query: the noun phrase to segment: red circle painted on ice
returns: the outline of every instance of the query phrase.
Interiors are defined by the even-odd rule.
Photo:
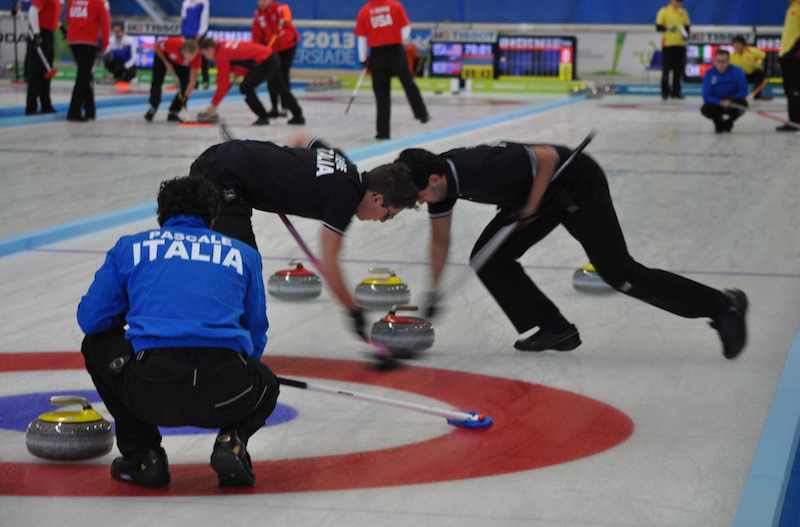
[[[373,372],[361,361],[278,356],[269,356],[266,360],[275,373],[372,385],[405,391],[439,400],[465,410],[477,410],[494,418],[494,427],[483,431],[454,429],[448,433],[425,441],[381,450],[306,458],[255,462],[254,467],[259,477],[255,488],[220,491],[213,473],[207,464],[175,464],[170,467],[172,481],[168,488],[157,490],[144,489],[112,480],[106,465],[35,463],[0,463],[0,495],[43,496],[179,496],[230,493],[248,494],[340,490],[430,483],[490,476],[539,468],[572,461],[599,453],[622,443],[633,433],[634,425],[629,417],[607,404],[573,393],[526,382],[463,372],[421,367],[408,367],[387,373]],[[49,353],[0,353],[0,372],[81,369],[84,361],[78,352]]]

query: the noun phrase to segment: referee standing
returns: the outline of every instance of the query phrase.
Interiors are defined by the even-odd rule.
[[[60,0],[33,0],[28,13],[30,28],[33,34],[29,39],[25,58],[27,75],[27,94],[25,115],[36,115],[39,105],[42,114],[55,113],[52,103],[50,94],[51,80],[47,78],[45,67],[35,48],[40,48],[48,61],[52,66],[54,58],[54,32],[58,27],[62,5]]]
[[[377,106],[377,140],[385,140],[390,138],[391,95],[391,77],[398,76],[411,106],[415,118],[424,123],[429,121],[428,112],[419,90],[412,77],[408,65],[403,43],[409,39],[411,30],[409,19],[401,3],[395,0],[369,0],[359,13],[357,18],[355,33],[358,38],[358,48],[359,60],[372,71],[373,89]]]
[[[787,99],[789,120],[795,123],[800,122],[800,0],[792,0],[787,11],[781,40],[780,63],[782,71],[784,91]],[[796,132],[798,129],[788,124],[784,124],[775,130],[782,132]]]
[[[683,0],[670,0],[669,4],[660,9],[656,18],[656,25],[657,31],[663,33],[662,44],[662,80],[661,87],[662,99],[666,100],[669,96],[679,99],[683,99],[681,84],[686,63],[686,47],[690,26],[690,21],[688,13],[683,7]],[[672,87],[670,91],[669,75],[672,71]]]

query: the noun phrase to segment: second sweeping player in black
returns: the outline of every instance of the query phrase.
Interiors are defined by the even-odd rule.
[[[555,180],[550,180],[572,152],[568,147],[554,145],[532,145],[504,142],[496,144],[454,149],[438,155],[422,149],[409,149],[401,152],[397,162],[410,168],[420,191],[418,201],[427,203],[431,219],[432,307],[438,299],[437,291],[448,254],[453,209],[460,198],[499,207],[498,213],[482,232],[473,249],[473,255],[483,247],[501,227],[519,219],[521,223],[477,274],[520,334],[539,328],[537,332],[514,343],[521,351],[572,350],[581,344],[577,328],[565,318],[558,308],[534,283],[517,260],[531,247],[540,241],[560,224],[581,244],[602,278],[618,291],[680,316],[690,318],[710,318],[722,341],[724,357],[732,359],[740,354],[746,342],[746,294],[737,290],[721,291],[667,271],[645,267],[630,255],[612,201],[605,173],[592,157],[580,153]]]

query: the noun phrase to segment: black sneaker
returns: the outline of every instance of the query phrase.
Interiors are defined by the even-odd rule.
[[[150,107],[144,116],[144,117],[147,122],[152,122],[157,110],[155,108],[151,107],[151,109]]]
[[[116,458],[111,464],[111,475],[113,479],[131,483],[146,487],[159,487],[167,485],[170,481],[167,457],[163,448],[159,447],[158,449],[150,449],[143,452]]]
[[[259,117],[257,120],[252,123],[252,126],[265,126],[270,124],[270,122],[268,117]]]
[[[267,115],[267,117],[272,119],[279,118],[284,118],[288,116],[288,113],[285,111],[280,111],[276,109],[273,108]]]
[[[252,468],[252,463],[245,444],[239,437],[237,432],[226,432],[220,431],[216,439],[210,462],[212,468],[217,473],[220,487],[230,487],[253,486],[256,478]]]
[[[375,140],[381,141],[386,140],[390,140],[390,136],[388,135],[377,134],[375,137]]]
[[[49,107],[43,107],[40,112],[42,114],[55,114],[56,112],[55,108],[51,106]]]
[[[791,125],[788,123],[776,128],[776,131],[781,132],[796,132],[800,131],[798,128]]]
[[[296,115],[286,122],[290,125],[304,125],[307,123],[306,122],[305,118],[301,115]]]
[[[430,117],[427,113],[417,119],[423,124],[425,124],[429,122],[430,121]]]
[[[729,308],[709,323],[710,326],[717,330],[723,345],[723,354],[726,359],[732,360],[739,356],[743,350],[747,342],[747,330],[745,317],[749,305],[747,296],[743,291],[736,289],[723,291],[730,301]]]
[[[179,123],[183,122],[183,120],[178,113],[174,112],[169,112],[167,119],[168,122],[175,122]]]
[[[526,339],[521,339],[515,342],[514,347],[519,351],[541,352],[547,350],[570,351],[578,347],[582,343],[577,328],[571,324],[565,330],[558,332],[553,332],[549,330],[541,329]]]

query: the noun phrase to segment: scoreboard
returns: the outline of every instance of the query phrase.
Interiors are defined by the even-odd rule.
[[[574,80],[576,76],[577,41],[575,37],[525,35],[499,35],[495,33],[463,31],[443,31],[434,35],[431,44],[431,75],[435,77],[455,77],[464,79],[477,78],[496,78],[501,76],[549,78],[563,80]]]
[[[492,78],[494,74],[494,55],[493,44],[477,42],[431,42],[431,75],[438,77],[457,77],[468,78],[485,77]]]
[[[498,40],[496,58],[496,68],[499,75],[508,76],[543,77],[556,78],[562,80],[574,80],[576,73],[577,38],[573,37],[543,36],[501,35]]]

